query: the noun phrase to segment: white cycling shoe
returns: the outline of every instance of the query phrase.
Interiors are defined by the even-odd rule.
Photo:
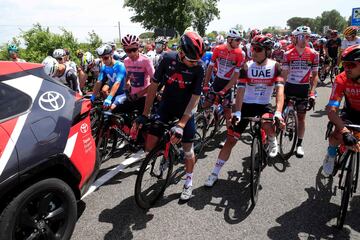
[[[218,179],[218,176],[213,174],[212,174],[210,175],[209,175],[207,180],[205,181],[204,185],[207,187],[213,187],[213,186]]]

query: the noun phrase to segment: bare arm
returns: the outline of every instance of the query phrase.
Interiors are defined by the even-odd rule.
[[[151,108],[152,106],[156,95],[157,89],[159,85],[158,83],[152,81],[150,85],[147,89],[147,94],[146,98],[145,103],[143,114],[145,116],[149,116],[150,112],[151,112]]]
[[[183,128],[184,128],[189,119],[190,119],[195,112],[199,101],[200,97],[199,95],[195,95],[193,94],[189,102],[181,119],[180,120],[177,125]]]
[[[206,71],[204,82],[204,86],[208,86],[210,78],[211,78],[211,76],[213,69],[213,65],[209,64]]]

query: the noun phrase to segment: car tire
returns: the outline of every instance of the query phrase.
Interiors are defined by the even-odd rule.
[[[17,239],[26,239],[32,237],[31,239],[57,239],[66,240],[71,238],[77,219],[77,202],[73,191],[68,184],[61,180],[56,178],[49,178],[37,182],[24,190],[11,201],[2,212],[0,218],[0,239],[14,240]]]

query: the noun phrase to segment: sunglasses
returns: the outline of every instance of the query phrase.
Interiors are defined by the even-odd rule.
[[[357,63],[355,62],[343,62],[342,64],[345,69],[353,69],[357,67]]]
[[[109,57],[111,56],[102,56],[101,59],[105,61],[111,58]]]
[[[259,53],[263,51],[264,49],[264,48],[257,46],[252,46],[252,50],[257,53]]]
[[[137,48],[131,48],[129,49],[125,49],[125,51],[126,53],[135,52],[139,49]]]
[[[62,58],[56,58],[57,61],[62,61],[64,59]]]

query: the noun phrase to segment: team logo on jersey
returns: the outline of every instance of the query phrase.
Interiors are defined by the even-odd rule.
[[[84,134],[88,131],[88,127],[87,123],[83,123],[80,127],[80,131]]]
[[[115,74],[117,73],[113,73],[112,76],[109,74],[107,74],[108,79],[112,82],[114,83],[117,75]]]
[[[65,98],[60,93],[53,91],[47,91],[40,96],[38,103],[39,105],[43,110],[52,112],[53,111],[57,111],[64,107],[65,103]]]

